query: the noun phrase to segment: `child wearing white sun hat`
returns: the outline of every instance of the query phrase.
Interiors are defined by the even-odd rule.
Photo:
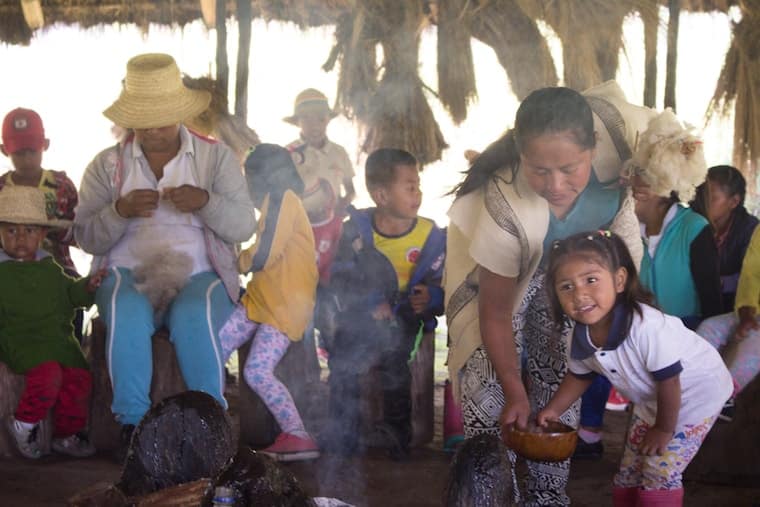
[[[72,321],[76,307],[89,307],[105,272],[99,271],[90,277],[77,280],[65,274],[62,267],[40,246],[49,228],[66,226],[70,222],[47,218],[44,193],[35,187],[10,186],[0,191],[0,241],[4,250],[0,253],[0,327],[0,360],[14,372],[25,376],[26,384],[13,415],[5,422],[20,454],[34,460],[42,455],[40,423],[54,409],[53,450],[70,456],[81,457],[92,455],[96,450],[80,432],[85,428],[88,419],[91,379],[87,362],[75,337]]]

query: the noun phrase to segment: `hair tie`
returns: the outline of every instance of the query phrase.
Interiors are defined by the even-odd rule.
[[[599,235],[607,238],[611,238],[612,234],[610,230],[605,229],[601,229],[597,232],[599,232]]]

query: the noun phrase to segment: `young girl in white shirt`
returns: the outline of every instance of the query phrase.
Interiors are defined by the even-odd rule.
[[[575,321],[567,373],[555,395],[537,417],[537,423],[542,426],[549,420],[556,420],[586,389],[596,375],[605,375],[619,392],[635,404],[619,469],[613,480],[613,501],[615,506],[681,506],[683,498],[682,473],[695,455],[733,389],[731,377],[717,351],[707,342],[685,327],[679,318],[664,314],[650,305],[651,297],[639,284],[635,266],[623,240],[607,231],[577,234],[553,244],[550,254],[546,286],[550,289],[555,322],[567,317]]]

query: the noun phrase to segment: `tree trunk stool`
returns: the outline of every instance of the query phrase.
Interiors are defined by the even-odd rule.
[[[280,432],[280,428],[260,398],[248,385],[244,376],[245,362],[250,350],[250,341],[238,350],[239,378],[239,386],[240,442],[257,449],[269,446]],[[302,417],[306,423],[305,414],[309,411],[313,402],[315,390],[303,373],[311,368],[310,362],[317,362],[316,352],[307,350],[305,341],[291,342],[291,343],[282,359],[275,369],[275,375],[288,389]]]
[[[116,421],[111,410],[113,395],[109,372],[106,361],[106,327],[101,319],[95,319],[92,323],[92,330],[89,341],[88,360],[90,365],[93,382],[90,417],[90,440],[98,450],[111,450],[116,448],[120,441],[120,426]],[[179,366],[167,329],[161,329],[152,336],[153,360],[153,373],[150,396],[151,400],[154,405],[167,397],[187,390]]]
[[[728,423],[716,422],[694,459],[685,471],[685,478],[702,482],[738,486],[756,486],[760,480],[760,377],[756,377],[737,397],[734,420]]]
[[[0,425],[0,456],[5,457],[10,457],[18,455],[13,437],[8,432],[6,426],[8,418],[14,415],[17,405],[25,386],[25,379],[24,375],[14,374],[4,363],[0,362]],[[52,416],[49,412],[47,417],[41,425],[38,436],[43,453],[49,453],[53,427]]]
[[[411,386],[412,411],[411,418],[412,426],[411,447],[417,447],[422,446],[432,441],[434,434],[434,359],[435,353],[434,332],[427,332],[424,336],[414,360],[410,366],[412,379]],[[375,425],[383,420],[383,414],[382,391],[379,378],[379,372],[378,368],[373,368],[362,380],[362,399],[360,405],[363,436],[368,436],[374,429]]]

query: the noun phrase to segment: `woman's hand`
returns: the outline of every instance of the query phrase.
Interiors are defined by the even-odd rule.
[[[209,201],[209,193],[204,189],[190,185],[185,184],[178,187],[170,188],[164,188],[162,198],[168,200],[174,205],[176,209],[182,212],[192,213],[204,207]]]
[[[515,425],[519,430],[526,430],[528,426],[528,419],[530,418],[531,412],[530,404],[527,398],[527,394],[522,397],[512,402],[508,401],[506,402],[499,419],[500,425],[502,429],[511,425]]]
[[[639,454],[645,456],[661,455],[665,453],[668,442],[672,439],[673,435],[672,432],[660,430],[655,426],[651,426],[645,435],[639,447]]]
[[[158,206],[159,194],[156,190],[148,189],[136,189],[131,191],[126,195],[121,197],[116,201],[115,206],[117,213],[124,218],[145,217],[151,217]]]

